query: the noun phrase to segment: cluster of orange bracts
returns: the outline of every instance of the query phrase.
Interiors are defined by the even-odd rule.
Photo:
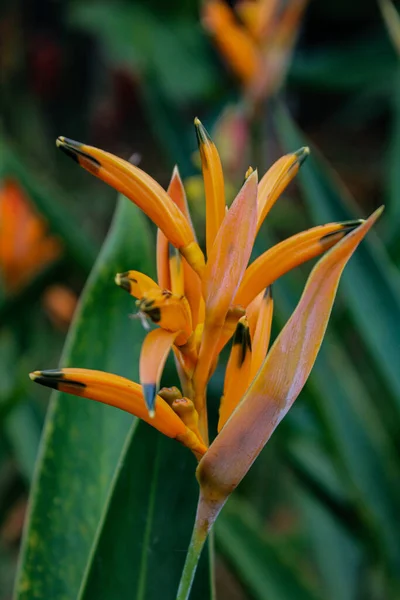
[[[296,174],[310,151],[304,148],[280,158],[258,182],[258,173],[249,167],[243,185],[229,209],[225,204],[224,178],[218,151],[200,121],[196,118],[195,123],[202,166],[206,203],[205,254],[200,247],[189,213],[183,184],[176,167],[167,191],[139,168],[104,151],[61,137],[56,144],[83,167],[112,186],[139,206],[157,226],[157,282],[141,272],[131,271],[116,275],[116,283],[135,297],[139,314],[145,323],[155,325],[144,339],[140,360],[140,385],[113,374],[81,369],[63,369],[55,371],[36,371],[30,375],[36,382],[70,393],[110,404],[142,418],[168,436],[177,439],[190,448],[199,459],[204,455],[223,454],[226,443],[232,436],[239,440],[249,465],[299,393],[310,371],[322,340],[342,269],[364,235],[379,215],[375,213],[367,222],[362,220],[318,226],[293,236],[266,251],[248,265],[256,236],[265,218],[279,196]],[[282,275],[302,263],[331,249],[312,271],[298,307],[268,353],[273,305],[271,284]],[[219,434],[208,451],[208,436],[206,390],[221,351],[232,337],[233,343],[226,371],[218,428]],[[166,359],[172,348],[182,388],[158,388]],[[245,446],[253,431],[252,450]],[[218,475],[223,482],[225,472]],[[210,478],[217,477],[212,469]]]

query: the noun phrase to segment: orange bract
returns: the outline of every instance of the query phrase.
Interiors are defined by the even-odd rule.
[[[244,87],[248,95],[256,101],[271,95],[278,89],[283,79],[296,38],[302,16],[308,0],[291,0],[282,6],[278,0],[246,0],[236,3],[236,14],[225,0],[206,0],[203,5],[203,21],[205,27],[213,38],[222,56]]]

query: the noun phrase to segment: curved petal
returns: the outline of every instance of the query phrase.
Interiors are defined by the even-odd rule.
[[[154,418],[155,410],[155,401],[159,386],[160,381],[167,357],[179,332],[169,332],[162,329],[155,329],[147,334],[142,345],[139,364],[140,381],[143,389],[143,393],[146,405],[150,416]]]
[[[219,411],[218,432],[219,433],[243,396],[249,384],[250,378],[250,372],[252,361],[252,346],[249,329],[246,317],[242,317],[239,321],[233,338],[232,347],[225,374],[224,389]]]
[[[204,256],[195,239],[190,225],[181,211],[161,186],[151,177],[143,171],[130,163],[104,151],[64,137],[58,137],[57,144],[61,150],[78,162],[81,166],[113,187],[130,199],[161,229],[171,243],[180,250],[194,269],[201,275],[204,268]]]
[[[208,133],[197,117],[194,121],[201,161],[205,192],[206,206],[206,244],[207,256],[209,256],[217,234],[225,215],[225,203],[224,178],[219,154],[215,145],[212,141]]]
[[[57,390],[93,400],[116,407],[142,419],[168,437],[177,439],[186,445],[197,454],[204,454],[206,450],[205,446],[199,442],[198,438],[190,431],[167,403],[157,395],[155,417],[151,418],[148,413],[140,385],[122,377],[101,371],[73,368],[56,370],[36,371],[30,374],[30,378],[35,382]]]
[[[246,307],[261,291],[287,272],[310,259],[314,258],[333,246],[346,235],[361,224],[362,220],[348,222],[336,223],[319,226],[295,235],[277,244],[257,258],[246,270],[233,303]]]
[[[172,289],[171,285],[169,267],[169,247],[168,240],[162,231],[158,228],[157,237],[157,274],[158,282],[161,288],[170,290]],[[170,183],[167,192],[171,199],[179,208],[186,218],[193,232],[194,239],[196,239],[195,233],[193,228],[187,203],[186,196],[182,181],[177,166],[175,166],[172,175]],[[194,276],[199,279],[197,275]]]
[[[197,472],[203,495],[210,500],[215,497],[226,498],[240,482],[266,443],[301,391],[310,373],[323,339],[339,282],[343,269],[360,242],[381,214],[382,209],[378,209],[369,219],[343,239],[320,260],[311,272],[302,296],[294,312],[272,347],[255,380],[219,435],[212,444],[199,465]]]
[[[202,295],[201,282],[198,274],[194,271],[184,257],[183,260],[183,269],[184,293],[189,303],[192,316],[193,329],[196,327],[200,317],[199,312]],[[192,228],[194,237],[195,234],[190,215],[184,187],[177,167],[175,166],[168,189],[168,193],[174,202],[175,202],[187,219]],[[167,286],[167,289],[172,289],[171,284]]]
[[[170,288],[173,294],[179,296],[183,296],[185,291],[184,277],[183,260],[180,253],[177,249],[170,245],[169,246],[169,266],[171,286]]]
[[[251,362],[250,379],[248,380],[252,381],[263,363],[267,354],[270,340],[274,304],[272,296],[272,290],[270,286],[264,290],[261,304],[260,305],[254,333],[252,337],[252,349],[253,349]]]
[[[295,176],[310,152],[309,147],[303,147],[294,153],[286,155],[277,160],[265,174],[260,181],[258,187],[258,205],[257,232],[258,232],[265,218],[277,200],[285,189]]]
[[[156,282],[148,276],[138,271],[131,270],[124,273],[117,274],[115,277],[115,283],[120,287],[127,291],[135,298],[140,299],[148,292],[153,289],[160,290],[160,288]]]

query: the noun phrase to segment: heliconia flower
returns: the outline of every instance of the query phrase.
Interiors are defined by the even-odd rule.
[[[223,57],[242,84],[248,95],[256,100],[270,96],[279,88],[286,72],[291,52],[295,42],[301,18],[309,0],[293,0],[285,3],[280,0],[242,0],[237,2],[234,11],[225,0],[205,0],[202,13],[204,26],[210,33]]]
[[[29,281],[35,274],[58,258],[61,252],[61,245],[59,241],[48,233],[45,220],[35,211],[24,191],[16,181],[8,179],[0,183],[0,270],[6,291],[14,292]]]
[[[368,219],[318,226],[290,237],[263,253],[249,265],[254,242],[260,226],[278,197],[293,178],[309,153],[308,147],[280,158],[258,182],[258,173],[249,167],[243,185],[230,207],[226,208],[223,176],[218,150],[197,118],[195,122],[202,163],[207,207],[206,254],[199,247],[191,220],[181,179],[175,167],[167,193],[148,175],[124,161],[95,148],[61,138],[58,144],[80,164],[121,191],[152,218],[157,226],[157,282],[145,274],[131,270],[116,275],[115,282],[135,298],[139,316],[149,330],[143,343],[139,364],[140,384],[112,374],[82,369],[63,369],[55,371],[36,371],[30,375],[34,381],[72,394],[112,405],[139,417],[169,437],[175,438],[193,451],[199,462],[197,473],[201,491],[194,542],[198,550],[227,497],[242,479],[256,457],[303,388],[322,342],[342,270],[357,246],[380,215],[381,208]],[[313,269],[297,308],[268,352],[274,304],[271,286],[279,277],[308,260],[322,254],[329,250]],[[226,371],[217,435],[209,447],[206,392],[221,351],[232,337],[233,341]],[[167,355],[172,349],[182,389],[158,387]]]

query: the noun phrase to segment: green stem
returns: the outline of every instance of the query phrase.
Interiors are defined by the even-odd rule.
[[[187,600],[189,597],[201,552],[207,537],[208,529],[203,526],[196,520],[193,531],[181,578],[176,600]]]

